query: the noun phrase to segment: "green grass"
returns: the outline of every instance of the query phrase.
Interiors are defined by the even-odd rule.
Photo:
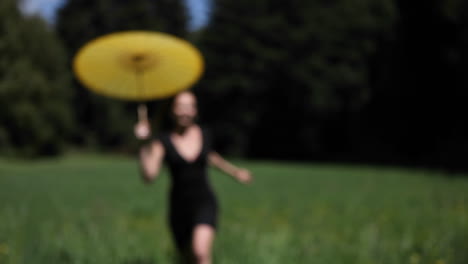
[[[449,178],[439,173],[405,169],[268,162],[239,162],[253,171],[256,180],[252,186],[242,186],[216,171],[211,171],[211,179],[221,204],[220,228],[214,247],[215,263],[266,263],[367,264],[402,263],[468,264],[468,177]],[[135,160],[122,157],[96,156],[75,156],[61,159],[29,162],[0,160],[0,264],[26,263],[31,264],[72,263],[129,264],[173,263],[174,250],[166,224],[166,198],[169,180],[166,171],[153,185],[145,185],[140,181]]]

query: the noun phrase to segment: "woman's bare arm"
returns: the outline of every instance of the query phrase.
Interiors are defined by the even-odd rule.
[[[159,174],[162,164],[163,159],[165,152],[164,148],[162,144],[159,140],[153,141],[149,143],[141,146],[139,153],[139,162],[141,175],[143,179],[146,183],[152,182]],[[147,114],[147,106],[141,103],[138,107],[138,116],[139,120],[134,128],[134,132],[137,139],[142,140],[149,140],[151,135],[151,129]]]
[[[153,141],[151,143],[141,147],[140,151],[139,156],[140,169],[143,180],[147,183],[149,183],[156,179],[159,174],[164,156],[165,152],[163,145],[160,141]]]
[[[210,152],[208,156],[208,161],[209,159],[210,164],[231,176],[240,182],[246,184],[250,183],[252,181],[252,177],[250,171],[247,170],[242,168],[239,168],[235,166],[223,158],[218,153],[214,152]]]

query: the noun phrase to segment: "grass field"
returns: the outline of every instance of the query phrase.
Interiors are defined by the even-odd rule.
[[[439,173],[405,169],[268,162],[241,162],[240,164],[250,168],[256,176],[253,186],[242,186],[214,170],[210,175],[221,205],[220,229],[215,244],[215,263],[248,263],[385,264],[421,263],[438,264],[468,264],[468,177],[446,177]],[[174,251],[166,225],[166,198],[169,180],[166,171],[153,185],[143,185],[139,178],[135,160],[122,157],[96,156],[75,156],[62,159],[30,162],[0,160],[0,264],[50,264],[57,263],[140,264],[173,263]]]

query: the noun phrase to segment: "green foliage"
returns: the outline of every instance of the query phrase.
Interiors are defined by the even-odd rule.
[[[59,11],[56,27],[59,34],[66,46],[70,56],[74,56],[76,51],[88,41],[101,35],[124,30],[150,30],[166,32],[182,37],[186,35],[187,31],[187,12],[182,0],[136,0],[132,1],[116,0],[69,0]]]
[[[78,49],[89,41],[104,34],[126,30],[149,30],[167,32],[184,38],[187,33],[187,13],[186,8],[182,0],[136,0],[132,1],[120,0],[69,0],[59,12],[56,27],[59,35],[66,47],[70,64]],[[93,94],[75,82],[75,92],[73,96],[74,100],[75,116],[78,125],[74,137],[77,144],[109,150],[121,149],[125,150],[134,147],[135,142],[132,132],[133,125],[135,121],[136,113],[135,104],[123,102]]]
[[[200,39],[207,63],[206,77],[200,85],[200,93],[207,98],[204,114],[208,115],[208,119],[216,119],[221,111],[232,127],[229,136],[240,153],[245,152],[247,144],[257,150],[256,144],[263,139],[272,140],[264,134],[272,134],[268,130],[284,127],[285,129],[300,126],[293,137],[307,144],[293,143],[290,148],[300,149],[304,147],[311,149],[314,139],[309,127],[317,127],[317,118],[327,118],[337,113],[360,110],[370,99],[370,60],[376,51],[378,40],[391,37],[396,12],[393,1],[387,0],[354,1],[350,0],[328,1],[275,1],[219,0],[214,2],[213,16],[210,24]],[[245,140],[241,134],[251,135],[250,142],[242,144]],[[217,113],[209,114],[214,107]],[[272,149],[265,149],[267,154]]]
[[[440,173],[404,169],[261,162],[241,162],[255,173],[255,183],[247,187],[239,185],[217,171],[211,171],[214,188],[220,201],[220,225],[214,245],[215,263],[299,263],[392,264],[401,263],[464,264],[468,262],[468,205],[468,178],[448,178]],[[173,263],[174,249],[166,221],[169,180],[166,170],[153,185],[145,186],[139,178],[136,161],[119,157],[87,156],[27,163],[0,159],[0,264],[25,263]]]
[[[27,18],[21,16],[16,6],[16,1],[7,0],[0,3],[0,108],[0,154],[7,155],[19,155],[29,157],[47,154],[56,154],[60,152],[72,128],[71,112],[69,107],[70,81],[69,73],[66,69],[64,50],[57,38],[47,27],[41,19],[33,17]]]

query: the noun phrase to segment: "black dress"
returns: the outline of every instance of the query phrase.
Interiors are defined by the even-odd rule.
[[[171,185],[169,201],[169,222],[175,243],[180,250],[184,250],[191,245],[193,228],[198,224],[207,224],[216,229],[218,208],[217,202],[207,177],[207,158],[208,154],[211,150],[211,137],[207,130],[202,128],[202,148],[197,158],[193,161],[187,161],[178,153],[170,138],[170,133],[164,133],[159,137],[165,149],[165,160],[169,168],[171,176]]]

